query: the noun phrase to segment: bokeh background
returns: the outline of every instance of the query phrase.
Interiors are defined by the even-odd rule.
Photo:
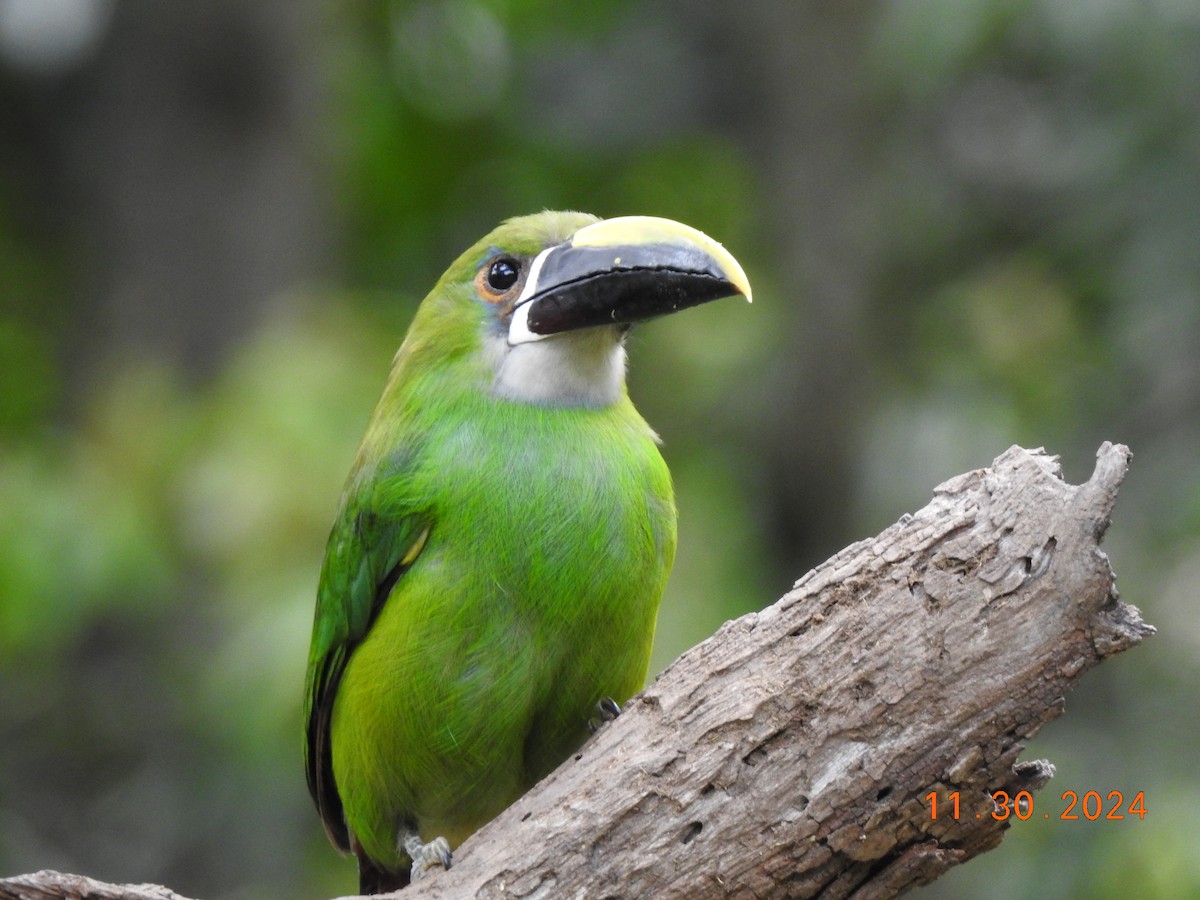
[[[1146,792],[1146,820],[1017,823],[1000,849],[948,875],[924,897],[1199,897],[1200,463],[1200,5],[1191,0],[899,0],[895,2],[430,0],[420,2],[0,0],[0,874],[52,867],[115,881],[153,881],[204,898],[320,898],[353,890],[353,866],[327,847],[305,789],[300,757],[301,686],[316,576],[342,479],[415,304],[457,252],[509,215],[560,207],[675,217],[717,236],[742,260],[756,287],[754,306],[724,301],[638,330],[631,341],[631,391],[664,439],[682,510],[679,558],[660,621],[655,669],[735,615],[768,604],[826,555],[924,505],[936,484],[1019,443],[1061,453],[1068,480],[1085,481],[1102,440],[1126,441],[1136,453],[1107,544],[1124,594],[1161,633],[1089,675],[1025,755],[1052,759],[1059,772],[1039,804],[1066,790]]]

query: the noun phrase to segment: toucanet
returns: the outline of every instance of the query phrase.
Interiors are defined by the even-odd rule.
[[[659,603],[676,550],[676,516],[671,481],[653,432],[626,393],[624,337],[633,324],[722,297],[752,294],[742,267],[721,245],[693,228],[665,219],[636,216],[600,220],[581,213],[547,212],[506,221],[458,258],[423,300],[396,357],[343,491],[321,570],[306,681],[306,768],[309,787],[332,843],[357,855],[362,893],[393,889],[451,862],[451,851],[577,750],[597,715],[606,718],[643,686]]]

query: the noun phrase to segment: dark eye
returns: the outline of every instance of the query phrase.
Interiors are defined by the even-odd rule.
[[[518,280],[520,273],[519,263],[515,260],[507,257],[501,257],[491,262],[486,275],[486,283],[488,288],[497,293],[503,293],[512,287]]]

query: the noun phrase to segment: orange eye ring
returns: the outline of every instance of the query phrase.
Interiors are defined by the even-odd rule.
[[[488,302],[497,303],[509,298],[521,282],[522,266],[520,261],[510,256],[497,256],[481,267],[475,279],[478,293]]]

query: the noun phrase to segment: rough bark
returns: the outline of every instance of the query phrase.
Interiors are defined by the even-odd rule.
[[[0,880],[0,898],[19,900],[188,900],[164,887],[151,884],[118,885],[106,883],[82,876],[44,870]]]
[[[872,539],[852,545],[806,575],[775,605],[725,624],[714,636],[684,654],[576,755],[456,851],[455,866],[405,890],[404,898],[783,897],[882,898],[895,896],[998,844],[1010,822],[994,818],[994,791],[1037,791],[1054,773],[1047,761],[1017,762],[1023,741],[1064,711],[1064,695],[1086,670],[1153,633],[1135,608],[1119,602],[1108,558],[1098,548],[1131,456],[1125,446],[1104,444],[1090,481],[1076,487],[1063,482],[1056,457],[1013,447],[987,468],[966,473],[939,486],[931,503]],[[72,877],[41,873],[0,882],[0,897],[176,898],[162,888],[101,886],[38,892],[37,883]],[[944,802],[935,821],[926,796],[933,790]],[[950,791],[959,792],[959,817],[948,814]]]

